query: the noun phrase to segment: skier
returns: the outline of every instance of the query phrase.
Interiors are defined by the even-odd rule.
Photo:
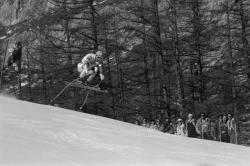
[[[104,85],[103,83],[104,77],[101,63],[100,62],[103,54],[101,51],[97,51],[95,54],[91,53],[88,54],[84,56],[82,60],[77,66],[77,70],[79,73],[79,78],[76,79],[71,82],[67,83],[67,85],[50,101],[51,103],[55,101],[68,87],[73,86],[77,87],[84,88],[91,90],[95,89],[95,91],[97,91],[105,93],[108,91],[104,90]],[[88,92],[86,96],[85,100],[80,108],[81,111],[84,105],[85,105],[88,98],[89,92]],[[81,78],[82,80],[82,83],[78,83],[75,84],[76,81],[80,80]],[[83,83],[85,86],[80,85],[78,84],[82,84]]]
[[[19,42],[16,42],[12,50],[11,48],[10,51],[9,49],[10,55],[7,60],[7,66],[13,66],[15,70],[16,71],[20,71],[21,67],[21,63],[22,51],[22,44],[19,40]]]
[[[103,54],[101,51],[97,51],[95,54],[91,53],[85,55],[80,63],[78,63],[77,69],[79,73],[79,77],[82,78],[83,83],[87,86],[92,84],[92,80],[98,76],[99,76],[100,80],[100,85],[104,78],[101,62],[100,64],[100,60],[101,60]]]

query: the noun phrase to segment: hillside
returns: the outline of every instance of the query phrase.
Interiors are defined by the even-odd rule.
[[[0,166],[15,166],[19,165],[32,166],[44,165],[49,166],[58,165],[56,166],[69,165],[73,166],[84,165],[92,166],[101,165],[115,166],[122,165],[127,166],[131,165],[142,166],[151,165],[155,166],[160,165],[187,166],[233,166],[237,165],[246,166],[250,163],[250,149],[246,147],[209,141],[205,141],[196,139],[191,139],[155,132],[141,127],[101,117],[75,112],[59,108],[20,101],[4,97],[0,97],[0,155]]]
[[[232,114],[238,127],[238,144],[249,145],[249,125],[242,123],[250,120],[246,118],[250,111],[250,32],[250,24],[248,23],[250,14],[250,6],[247,0],[195,0],[189,1],[175,0],[23,0],[0,0],[0,62],[1,66],[0,93],[6,93],[19,99],[41,104],[57,106],[63,108],[110,118],[127,122],[140,124],[144,119],[148,123],[164,122],[167,118],[175,124],[179,118],[186,120],[188,114],[192,113],[196,121],[203,112],[213,123],[219,121],[220,115],[224,115],[226,121]],[[77,70],[78,63],[82,61],[84,56],[101,50],[102,56],[92,61],[102,64],[104,77],[103,88],[111,92],[103,94],[71,87],[67,89],[53,103],[49,102],[65,87],[65,82],[70,82],[77,78],[80,74]],[[19,50],[14,59],[15,43],[19,43],[18,50]],[[12,59],[14,63],[8,63]]]

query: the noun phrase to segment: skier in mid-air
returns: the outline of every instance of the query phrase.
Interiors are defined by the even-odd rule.
[[[77,69],[79,73],[79,77],[81,78],[84,85],[89,86],[93,86],[93,85],[92,81],[97,77],[99,76],[99,85],[101,84],[104,79],[103,71],[101,63],[100,64],[103,54],[101,51],[97,51],[94,55],[94,53],[90,53],[84,56],[81,62],[77,64]],[[99,87],[102,89],[102,86]]]
[[[107,93],[107,90],[104,89],[104,85],[103,82],[104,78],[102,66],[101,62],[103,53],[101,51],[97,51],[94,55],[94,53],[90,53],[84,56],[81,61],[77,66],[77,70],[79,73],[79,78],[76,79],[71,82],[67,83],[67,85],[50,101],[51,103],[57,99],[69,86],[73,86],[83,88],[90,90],[98,91],[103,93]],[[88,91],[84,104],[79,108],[81,109],[85,104],[87,100],[89,92]],[[80,83],[76,83],[76,81],[79,82],[78,80],[81,80]],[[83,84],[84,86],[80,85]]]

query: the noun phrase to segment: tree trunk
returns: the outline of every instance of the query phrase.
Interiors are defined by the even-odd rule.
[[[3,84],[2,86],[3,82],[2,84],[3,80],[3,72],[5,65],[6,58],[8,50],[9,39],[8,41],[7,39],[5,50],[2,64],[1,69],[0,85],[0,89],[1,91]]]
[[[119,102],[122,106],[124,103],[124,97],[125,99],[124,90],[123,77],[123,73],[120,60],[120,50],[118,46],[119,46],[118,39],[119,41],[118,36],[118,31],[116,30],[117,28],[116,29],[117,25],[116,20],[114,21],[115,33],[115,46],[116,44],[115,52],[116,56],[115,54],[116,62],[116,68],[118,73],[119,79],[119,91],[120,97],[119,101],[120,100]]]
[[[91,20],[92,32],[94,43],[94,50],[97,51],[98,47],[98,35],[96,23],[95,14],[96,10],[95,12],[95,7],[93,5],[93,0],[89,0],[90,6]]]
[[[200,0],[196,0],[192,3],[193,19],[193,30],[195,43],[194,44],[194,48],[197,60],[197,62],[199,74],[198,76],[200,77],[198,78],[199,84],[199,96],[200,102],[204,102],[203,101],[205,98],[205,92],[204,76],[203,71],[202,56],[201,45],[201,38],[200,40],[201,34],[201,28],[200,3],[201,3]]]
[[[163,59],[162,43],[161,39],[160,20],[158,12],[158,0],[151,0],[153,18],[152,22],[153,34],[153,41],[155,45],[153,51],[154,49],[155,63],[156,67],[155,74],[156,77],[154,78],[156,83],[156,95],[157,107],[160,108],[162,107],[163,99]]]
[[[105,38],[105,46],[106,50],[108,67],[109,83],[110,86],[113,87],[112,84],[112,75],[111,71],[110,58],[110,50],[108,46],[108,33],[107,24],[108,23],[104,22],[104,26]],[[116,109],[115,104],[115,97],[114,92],[112,87],[111,93],[112,99],[112,111],[114,115],[116,114],[116,110],[114,109]]]
[[[74,78],[74,67],[72,55],[71,50],[71,39],[70,34],[68,13],[67,4],[67,0],[64,0],[64,5],[63,3],[65,14],[65,26],[64,24],[66,36],[67,42],[67,50],[69,65],[69,73],[72,77],[73,80]],[[76,111],[78,108],[76,108],[77,104],[77,102],[76,87],[75,89],[74,87],[72,88],[73,92],[73,107]]]
[[[149,115],[151,114],[152,106],[151,96],[150,87],[149,70],[149,66],[147,56],[148,58],[148,45],[146,39],[146,35],[145,22],[143,22],[143,46],[145,46],[145,51],[143,52],[144,68],[144,79],[146,84],[146,88],[145,90],[147,94],[148,98],[148,104],[150,107],[148,111],[147,112],[148,116]],[[141,18],[144,18],[144,0],[141,0]]]
[[[174,39],[174,48],[175,64],[176,79],[177,85],[177,93],[179,109],[180,116],[183,116],[184,101],[185,95],[184,97],[184,93],[183,76],[181,66],[181,53],[179,47],[179,36],[178,32],[177,17],[176,4],[175,0],[171,0],[173,17],[174,29],[173,37]]]
[[[230,12],[229,0],[227,0],[227,12],[226,10],[227,16],[227,38],[228,50],[230,62],[230,66],[231,82],[231,93],[233,102],[233,106],[232,109],[236,116],[237,113],[237,110],[236,95],[235,77],[235,75],[234,71],[235,73],[234,63],[233,53],[232,40],[231,29]]]
[[[93,0],[89,0],[90,5],[91,21],[92,33],[92,37],[94,41],[94,51],[97,51],[98,49],[98,34],[96,22],[95,15],[96,11],[93,3],[95,1]],[[94,107],[95,108],[95,112],[98,112],[98,109],[96,104]],[[94,96],[94,100],[97,100],[97,98],[95,94]]]
[[[27,62],[28,76],[28,87],[29,101],[32,101],[32,93],[31,82],[31,78],[30,63],[30,54],[28,48],[27,51],[27,55],[26,53],[27,57]]]
[[[247,19],[245,14],[243,0],[240,0],[240,9],[241,25],[241,38],[243,46],[242,51],[243,49],[243,54],[245,59],[246,71],[247,76],[248,88],[250,88],[250,48],[249,43],[247,37],[248,36],[247,31]]]
[[[45,69],[45,62],[44,55],[41,54],[42,62],[41,66],[42,78],[43,79],[42,83],[42,87],[44,102],[47,103],[48,102],[47,89],[47,81]]]

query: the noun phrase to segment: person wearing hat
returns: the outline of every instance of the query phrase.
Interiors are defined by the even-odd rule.
[[[100,59],[101,61],[103,55],[102,51],[97,51],[95,54],[91,53],[85,55],[80,63],[78,63],[77,69],[79,73],[79,77],[82,78],[83,83],[86,85],[91,85],[91,82],[98,74],[100,78],[100,81],[103,81],[104,79],[104,77],[101,62],[100,64]]]
[[[176,135],[183,136],[187,135],[185,133],[185,126],[182,119],[179,118],[177,121]]]

